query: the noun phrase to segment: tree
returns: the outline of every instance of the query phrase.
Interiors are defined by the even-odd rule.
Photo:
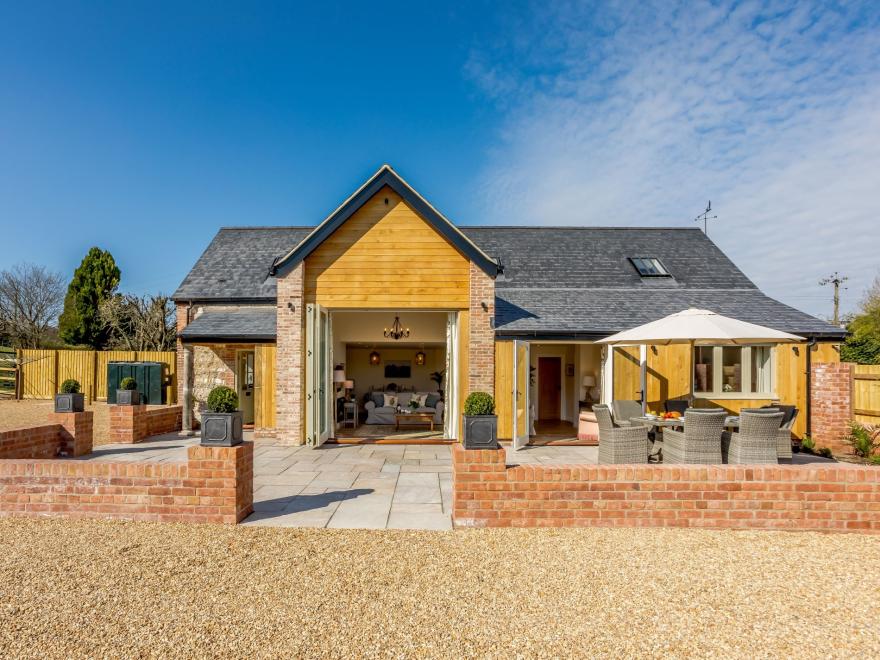
[[[0,334],[16,348],[39,348],[46,340],[54,321],[58,318],[64,298],[64,279],[59,273],[50,272],[42,266],[28,263],[22,263],[0,273]]]
[[[108,337],[107,330],[100,317],[100,305],[115,292],[120,280],[120,271],[110,253],[97,247],[92,247],[75,272],[64,301],[64,310],[59,320],[59,329],[61,338],[65,343],[73,345],[87,345],[96,349],[103,349]]]
[[[139,297],[132,295],[115,294],[103,302],[100,308],[100,318],[108,332],[108,343],[111,348],[136,351],[155,351],[174,350],[176,343],[176,328],[173,308],[169,297],[160,295]]]
[[[880,364],[880,277],[878,277],[866,293],[860,305],[859,311],[850,321],[847,326],[847,330],[851,333],[841,349],[841,359],[862,364]]]

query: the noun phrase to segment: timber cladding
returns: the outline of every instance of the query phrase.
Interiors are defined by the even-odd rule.
[[[416,213],[399,195],[386,186],[366,203],[306,258],[304,289],[306,302],[314,302],[332,308],[352,308],[467,309],[469,305],[470,261]]]

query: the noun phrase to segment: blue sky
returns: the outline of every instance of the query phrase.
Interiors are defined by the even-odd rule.
[[[813,313],[830,315],[830,292],[818,288],[817,279],[838,269],[851,277],[843,302],[849,310],[878,272],[880,147],[880,14],[871,3],[684,3],[353,3],[321,8],[320,3],[32,3],[0,3],[0,238],[0,268],[27,259],[69,274],[92,244],[112,250],[123,272],[122,289],[134,292],[172,292],[219,226],[315,224],[381,164],[387,161],[449,217],[462,224],[694,225],[692,219],[710,197],[719,216],[709,234],[768,294]]]

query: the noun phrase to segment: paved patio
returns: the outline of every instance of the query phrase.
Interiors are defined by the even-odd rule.
[[[244,525],[345,528],[451,530],[452,475],[450,446],[446,445],[346,445],[328,444],[316,449],[285,446],[269,440],[259,440],[255,443],[254,480],[254,513],[244,521]],[[107,445],[99,447],[90,455],[76,460],[109,460],[121,462],[186,462],[186,447],[198,443],[198,438],[183,438],[171,433],[136,445]],[[599,448],[580,446],[529,446],[517,452],[507,447],[508,464],[597,464]],[[825,461],[816,457],[796,455],[795,463]]]

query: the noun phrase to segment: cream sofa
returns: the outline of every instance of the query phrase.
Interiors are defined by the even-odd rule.
[[[365,424],[387,425],[391,425],[395,424],[395,416],[398,408],[390,406],[377,406],[373,400],[368,400],[364,406],[367,413]],[[424,413],[434,413],[434,424],[441,424],[443,420],[444,405],[444,401],[439,401],[435,407],[420,406],[415,412]],[[386,394],[398,397],[398,405],[409,410],[409,403],[412,397],[416,393],[410,392],[406,392],[396,393],[390,392]],[[439,393],[433,392],[427,393],[423,392],[417,394],[432,394],[439,395]]]

